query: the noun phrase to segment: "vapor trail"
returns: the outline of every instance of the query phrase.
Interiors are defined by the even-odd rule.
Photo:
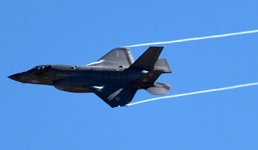
[[[176,43],[183,42],[191,41],[200,40],[215,38],[219,38],[224,37],[233,36],[246,34],[257,33],[258,31],[258,29],[254,30],[252,30],[240,32],[231,33],[216,35],[208,36],[200,37],[190,38],[177,40],[169,41],[160,42],[146,43],[133,45],[125,46],[123,47],[135,47],[144,46],[151,45],[166,44]]]
[[[199,91],[187,93],[180,94],[174,95],[166,96],[155,98],[145,100],[129,104],[128,105],[128,106],[144,103],[152,101],[164,99],[171,98],[186,96],[199,94],[213,92],[227,90],[239,88],[245,87],[258,85],[258,82],[256,82],[254,83],[244,84],[238,85],[227,87],[212,89]]]

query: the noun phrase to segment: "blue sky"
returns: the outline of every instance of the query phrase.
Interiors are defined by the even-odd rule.
[[[94,94],[77,94],[60,91],[53,87],[18,83],[7,78],[9,75],[27,70],[37,65],[57,64],[85,65],[97,60],[112,49],[122,46],[150,42],[165,41],[235,32],[258,29],[258,0],[237,0],[233,1],[225,0],[207,1],[203,0],[193,1],[188,0],[130,1],[97,1],[91,2],[78,0],[74,1],[35,1],[1,0],[0,5],[0,30],[1,52],[0,59],[2,66],[0,92],[1,90],[0,121],[0,149],[122,149],[215,149],[233,149],[237,150],[248,149],[257,149],[258,133],[257,125],[258,121],[258,97],[257,86],[225,91],[168,99],[141,104],[129,107],[112,109]],[[157,81],[173,84],[168,94],[171,95],[254,82],[258,82],[257,74],[258,34],[245,35],[164,45],[164,49],[160,57],[167,59],[173,73],[162,75]],[[133,100],[135,102],[156,97],[145,91],[138,91]],[[149,46],[130,48],[135,59],[139,57]]]

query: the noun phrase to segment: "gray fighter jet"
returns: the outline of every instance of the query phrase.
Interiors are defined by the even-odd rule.
[[[155,82],[162,73],[172,73],[166,59],[158,59],[163,47],[149,47],[135,62],[129,49],[130,48],[117,48],[112,50],[96,62],[84,66],[62,65],[43,65],[37,66],[25,72],[19,73],[9,76],[9,78],[23,83],[27,83],[47,85],[52,85],[58,89],[69,92],[83,93],[93,92],[105,102],[112,107],[128,106],[132,100],[137,90],[144,89],[154,95],[166,95],[171,87],[171,84]]]

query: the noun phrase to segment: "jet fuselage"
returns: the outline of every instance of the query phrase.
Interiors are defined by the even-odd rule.
[[[121,85],[128,84],[142,75],[148,71],[131,70],[127,70],[123,68],[102,68],[86,66],[61,65],[60,65],[44,65],[40,66],[37,66],[32,69],[25,72],[20,73],[9,76],[12,79],[23,83],[27,83],[47,85],[54,85],[57,89],[69,92],[83,93],[92,92],[91,87],[100,87],[104,85]]]
[[[170,68],[165,58],[160,59],[158,58],[163,48],[164,47],[149,47],[135,62],[129,49],[130,48],[117,48],[112,50],[95,62],[91,63],[86,66],[60,65],[45,65],[37,66],[27,71],[9,76],[12,79],[24,83],[28,83],[46,85],[51,85],[57,88],[57,89],[69,92],[84,93],[93,92],[111,107],[126,106],[131,102],[138,89],[144,89],[154,95],[166,95],[172,84],[155,82],[162,73],[171,73]]]

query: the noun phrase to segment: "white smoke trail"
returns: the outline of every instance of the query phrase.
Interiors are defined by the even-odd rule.
[[[206,39],[217,38],[232,36],[247,34],[256,33],[258,32],[258,29],[254,30],[252,30],[240,32],[231,33],[216,35],[208,36],[200,37],[190,38],[177,40],[169,41],[160,42],[146,43],[133,45],[125,46],[123,47],[135,47],[144,46],[151,45],[166,44],[176,43],[183,42],[191,41],[200,40]]]
[[[227,90],[239,88],[245,87],[258,85],[258,82],[253,83],[245,84],[238,85],[227,87],[212,89],[199,91],[187,93],[180,94],[174,95],[166,96],[155,98],[145,100],[133,103],[128,104],[127,106],[128,106],[144,103],[152,101],[164,99],[171,98],[186,96],[198,94],[213,92]]]

